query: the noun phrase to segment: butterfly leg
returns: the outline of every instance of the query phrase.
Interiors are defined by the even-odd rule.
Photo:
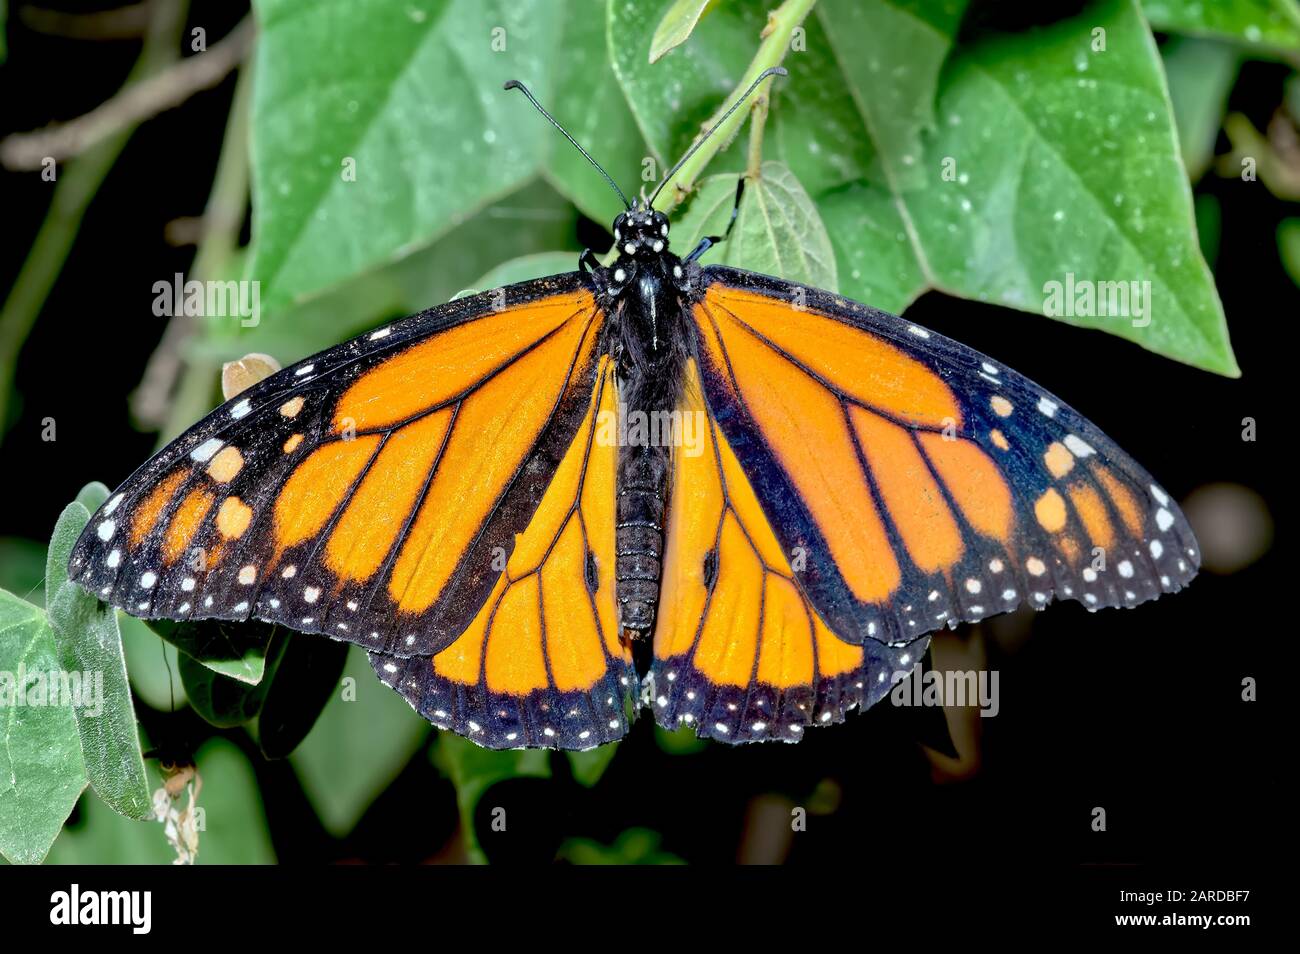
[[[579,270],[585,274],[591,274],[592,271],[600,268],[600,263],[593,251],[587,247],[581,254],[579,261]]]
[[[693,263],[710,248],[726,240],[730,235],[736,223],[741,200],[744,191],[745,177],[741,176],[738,180],[735,198],[729,222],[725,233],[720,236],[709,236],[702,238],[698,244],[684,260],[688,263]]]

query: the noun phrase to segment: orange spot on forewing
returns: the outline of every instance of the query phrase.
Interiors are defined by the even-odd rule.
[[[130,543],[133,548],[138,547],[153,529],[165,509],[170,502],[185,478],[185,471],[178,469],[167,476],[150,492],[135,510],[131,520]]]
[[[1072,468],[1074,464],[1074,458],[1070,451],[1060,442],[1053,442],[1047,449],[1043,456],[1045,465],[1053,477],[1060,478],[1065,476]]]
[[[1069,488],[1070,499],[1092,543],[1103,548],[1110,548],[1114,538],[1114,530],[1105,504],[1098,491],[1088,484],[1080,483]]]
[[[216,520],[217,528],[221,535],[227,539],[235,539],[241,536],[247,529],[251,522],[252,516],[252,509],[239,498],[232,496],[223,500],[219,508]]]
[[[1065,527],[1067,520],[1067,512],[1064,500],[1055,488],[1049,488],[1038,499],[1035,503],[1035,516],[1042,527],[1050,532],[1058,532]]]
[[[1141,538],[1143,534],[1143,514],[1131,490],[1103,466],[1097,465],[1094,469],[1094,473],[1113,503],[1127,529],[1134,537]]]
[[[179,506],[169,525],[164,540],[163,553],[164,563],[170,565],[179,559],[194,539],[203,520],[214,502],[212,494],[200,488],[190,491]]]
[[[228,483],[236,477],[244,465],[244,458],[236,447],[228,445],[220,450],[212,459],[209,464],[207,470],[208,475],[215,481],[219,483]]]

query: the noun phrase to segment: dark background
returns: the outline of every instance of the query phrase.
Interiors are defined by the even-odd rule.
[[[1291,592],[1275,545],[1252,564],[1204,570],[1187,591],[1134,610],[1090,615],[1074,602],[1003,618],[942,637],[949,654],[985,646],[988,668],[1001,670],[1002,714],[980,722],[978,744],[965,746],[960,764],[936,757],[916,741],[934,732],[925,719],[883,706],[793,746],[711,747],[679,756],[663,751],[642,719],[597,786],[587,790],[568,779],[558,758],[556,779],[503,782],[492,801],[509,808],[517,837],[485,844],[491,859],[550,860],[562,839],[579,835],[610,843],[625,829],[641,825],[662,834],[662,849],[689,861],[782,860],[819,870],[841,861],[853,866],[934,855],[953,878],[978,878],[982,869],[1011,863],[1245,861],[1269,850],[1282,814],[1284,750],[1275,745],[1272,698],[1287,690],[1264,675],[1286,671],[1278,648],[1294,637],[1281,610]],[[126,402],[164,328],[138,290],[187,267],[193,251],[164,242],[165,223],[202,212],[235,84],[230,80],[140,127],[89,209],[73,251],[20,357],[11,425],[0,449],[0,536],[45,541],[62,506],[92,478],[114,486],[151,453],[156,437],[133,429]],[[909,319],[963,341],[1037,380],[1087,415],[1132,454],[1181,502],[1206,485],[1228,483],[1255,491],[1280,523],[1283,495],[1293,484],[1281,400],[1295,376],[1291,331],[1300,297],[1279,261],[1275,230],[1288,208],[1261,184],[1210,175],[1196,189],[1217,199],[1223,221],[1214,268],[1243,377],[1232,381],[1176,363],[1099,332],[1078,330],[1034,315],[928,294],[907,311]],[[279,860],[413,861],[457,858],[455,791],[426,758],[417,757],[345,842],[332,839],[316,824],[288,763],[265,763],[240,733],[227,733],[248,751],[256,767]],[[26,32],[11,3],[9,61],[1,72],[0,130],[22,130],[85,113],[119,85],[138,52],[135,43],[85,43]],[[52,187],[34,174],[0,173],[0,210],[6,247],[0,259],[0,289],[8,289],[47,210]],[[1240,516],[1261,513],[1238,488],[1187,509],[1210,560],[1206,521],[1263,549],[1269,536]],[[1263,129],[1280,98],[1286,67],[1249,61],[1229,102]],[[240,5],[199,0],[190,14],[217,38],[244,13]],[[603,225],[583,222],[574,246],[608,244]],[[808,833],[789,838],[789,807],[809,807]],[[1241,681],[1259,679],[1261,704],[1241,701]],[[1107,809],[1106,833],[1089,828],[1094,806]],[[57,419],[58,441],[40,440],[44,417]],[[216,731],[181,712],[194,738]],[[1258,441],[1242,441],[1242,421],[1258,421]]]

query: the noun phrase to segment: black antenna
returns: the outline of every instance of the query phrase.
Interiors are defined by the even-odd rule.
[[[631,209],[632,205],[614,180],[596,161],[564,128],[537,100],[526,86],[518,80],[509,80],[504,85],[504,90],[519,89],[542,115],[564,135],[567,140],[595,167],[619,196],[626,209]]]
[[[701,136],[669,171],[649,199],[648,207],[652,207],[659,193],[685,163],[725,122],[754,92],[767,77],[774,75],[787,76],[789,71],[779,66],[766,69],[757,77],[746,91],[723,115],[716,124]]]

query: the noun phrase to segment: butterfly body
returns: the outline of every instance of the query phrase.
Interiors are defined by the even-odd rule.
[[[649,668],[644,637],[653,631],[661,579],[669,475],[672,467],[672,446],[651,434],[650,422],[670,420],[679,408],[689,347],[689,329],[684,318],[689,302],[686,265],[668,249],[669,223],[666,215],[634,206],[614,222],[616,258],[609,267],[597,267],[590,276],[597,302],[612,318],[613,359],[619,394],[619,416],[638,423],[631,440],[621,440],[617,455],[616,591],[622,640],[631,643],[640,676]]]

